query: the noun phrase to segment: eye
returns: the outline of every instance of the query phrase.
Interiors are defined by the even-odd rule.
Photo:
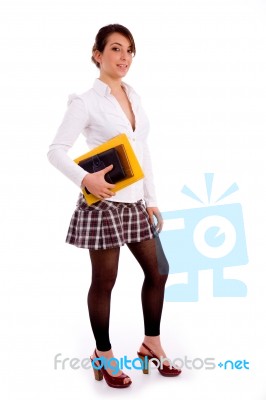
[[[112,47],[112,50],[115,51],[120,51],[120,48],[116,47]]]
[[[129,49],[128,52],[129,54],[133,54],[133,53],[132,49]]]

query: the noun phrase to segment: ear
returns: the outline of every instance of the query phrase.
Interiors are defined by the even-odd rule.
[[[95,50],[93,53],[93,56],[96,62],[99,62],[97,63],[101,64],[102,54],[99,50]]]

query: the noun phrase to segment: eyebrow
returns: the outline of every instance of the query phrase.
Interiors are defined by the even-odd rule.
[[[113,42],[115,43],[110,44],[110,46],[114,45],[114,44],[118,45],[122,47],[123,45],[117,42]],[[129,45],[128,48],[132,48],[132,45]]]

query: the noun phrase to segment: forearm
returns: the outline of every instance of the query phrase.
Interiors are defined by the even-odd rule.
[[[81,187],[84,177],[88,174],[85,170],[80,167],[67,155],[66,151],[63,150],[62,146],[59,148],[56,147],[56,145],[51,145],[49,151],[47,155],[49,162],[57,169],[74,183],[78,186]]]

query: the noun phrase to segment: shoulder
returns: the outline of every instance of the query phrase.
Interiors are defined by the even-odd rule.
[[[68,99],[68,105],[72,103],[75,100],[79,100],[85,103],[86,103],[92,99],[94,93],[92,88],[88,90],[80,94],[74,93],[69,94]]]
[[[74,110],[78,109],[77,110],[85,112],[86,114],[88,113],[91,106],[94,102],[95,98],[95,94],[92,88],[80,94],[74,93],[69,94],[67,103],[68,107],[70,107]]]

